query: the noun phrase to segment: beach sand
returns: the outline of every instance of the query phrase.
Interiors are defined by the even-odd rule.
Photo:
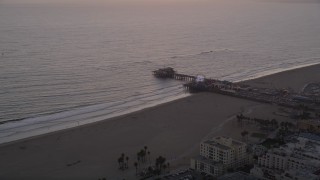
[[[191,157],[198,154],[200,141],[219,135],[229,136],[241,140],[241,133],[246,127],[239,127],[235,119],[235,115],[242,113],[252,116],[267,119],[275,118],[281,120],[289,120],[285,117],[277,116],[272,113],[280,107],[273,105],[266,104],[210,93],[200,93],[192,96],[125,115],[104,121],[36,137],[7,144],[0,145],[0,179],[98,179],[104,177],[108,179],[135,179],[135,169],[132,165],[136,158],[136,153],[146,145],[150,151],[152,159],[160,155],[165,157],[171,162],[171,169],[183,166],[188,166]],[[290,87],[298,92],[306,83],[319,81],[320,65],[316,65],[267,76],[246,82],[252,86],[284,88]],[[129,156],[129,170],[123,171],[119,170],[117,160],[122,152]],[[248,127],[249,132],[257,130]]]

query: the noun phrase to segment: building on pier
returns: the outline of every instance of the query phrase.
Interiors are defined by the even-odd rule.
[[[170,67],[165,67],[167,68],[164,68],[153,71],[153,75],[159,78],[174,78],[175,73],[176,73],[174,69]]]

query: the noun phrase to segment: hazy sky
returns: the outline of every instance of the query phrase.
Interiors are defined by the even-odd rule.
[[[54,3],[62,4],[60,3],[73,4],[102,4],[100,3],[107,4],[114,4],[121,3],[119,4],[128,3],[130,4],[135,3],[142,3],[146,4],[169,3],[179,3],[194,2],[194,3],[207,1],[205,2],[220,1],[227,1],[225,0],[0,0],[0,2],[7,3],[15,3],[24,4],[33,3],[42,4],[51,3],[56,4]],[[303,3],[307,2],[320,3],[320,0],[261,0],[259,1],[270,2],[290,2],[294,3],[298,2]]]
[[[180,2],[193,1],[197,1],[195,0],[0,0],[0,2],[11,3],[108,3],[131,2],[129,3],[136,2],[146,2],[150,3],[169,2]]]

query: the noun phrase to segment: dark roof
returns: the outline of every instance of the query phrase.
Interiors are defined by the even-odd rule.
[[[208,140],[202,143],[208,144],[212,146],[214,146],[224,150],[228,150],[231,149],[231,148],[222,144],[216,142],[214,141]]]
[[[244,172],[239,171],[237,172],[226,174],[218,178],[218,180],[257,180],[259,179],[249,174]]]
[[[309,133],[301,133],[300,132],[299,137],[305,138],[316,141],[320,141],[320,136],[315,134]]]
[[[212,160],[212,159],[207,158],[203,156],[199,155],[200,156],[193,157],[194,160],[208,164],[214,165],[223,166],[221,162]]]

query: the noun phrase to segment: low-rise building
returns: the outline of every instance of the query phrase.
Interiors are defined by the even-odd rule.
[[[196,157],[191,159],[191,168],[201,172],[205,172],[208,174],[215,176],[215,177],[218,176],[222,175],[224,172],[224,168],[222,163],[215,161],[211,159],[206,158],[202,156],[198,156]]]

